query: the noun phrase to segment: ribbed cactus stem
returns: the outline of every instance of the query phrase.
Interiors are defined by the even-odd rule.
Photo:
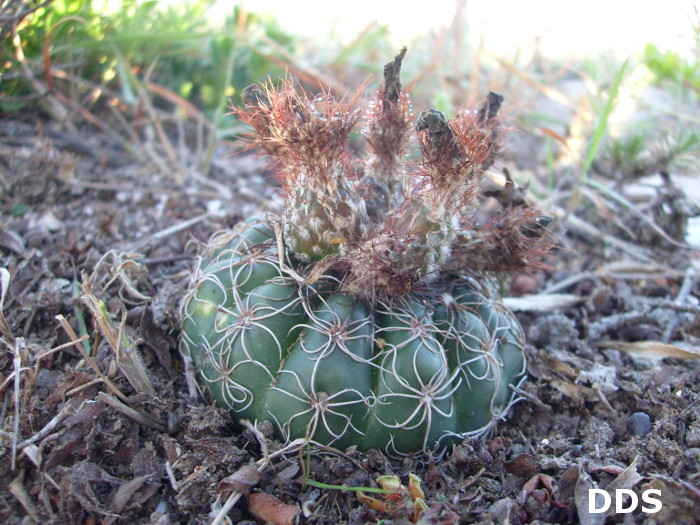
[[[181,344],[183,355],[198,372],[198,378],[218,403],[235,411],[240,419],[272,421],[278,438],[288,440],[307,437],[313,442],[343,449],[355,445],[364,450],[376,447],[393,456],[442,450],[465,437],[485,433],[506,413],[516,398],[508,385],[521,383],[525,368],[522,331],[513,315],[488,296],[487,288],[472,280],[458,279],[445,282],[438,288],[369,303],[339,291],[335,277],[324,276],[312,286],[282,276],[272,232],[263,222],[252,221],[231,235],[221,235],[203,255],[191,289],[182,305],[183,333]]]

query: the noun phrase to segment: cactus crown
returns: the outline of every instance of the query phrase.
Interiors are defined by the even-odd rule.
[[[249,86],[241,93],[244,107],[233,111],[253,128],[253,144],[274,157],[286,204],[281,219],[285,245],[299,260],[336,273],[342,281],[343,291],[360,297],[387,297],[416,291],[445,272],[469,273],[517,271],[534,264],[546,241],[543,231],[548,219],[524,203],[524,188],[516,188],[507,173],[505,186],[485,190],[483,172],[495,162],[501,149],[502,127],[497,116],[504,97],[490,92],[480,109],[460,111],[450,118],[435,109],[424,110],[416,119],[399,77],[405,47],[384,69],[384,80],[374,98],[362,112],[358,107],[360,92],[350,100],[337,100],[328,93],[311,98],[288,79],[280,85]],[[352,155],[347,135],[360,124],[368,147],[363,155]],[[502,205],[498,212],[485,213],[483,204],[487,197],[494,197]],[[410,161],[409,151],[417,141],[423,159]]]

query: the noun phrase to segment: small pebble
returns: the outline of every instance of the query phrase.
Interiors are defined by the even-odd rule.
[[[646,413],[642,412],[638,412],[630,416],[628,423],[630,431],[633,435],[642,436],[646,436],[651,430],[651,422],[649,417]]]
[[[583,446],[579,444],[573,446],[570,452],[571,456],[574,457],[579,457],[582,455],[583,451]]]

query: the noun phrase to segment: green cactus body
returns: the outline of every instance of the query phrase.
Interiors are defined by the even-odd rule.
[[[356,444],[360,449],[379,448],[393,455],[440,449],[466,436],[484,433],[503,415],[516,398],[508,385],[517,385],[524,376],[523,334],[515,317],[498,303],[491,301],[483,287],[473,281],[455,278],[438,292],[409,294],[398,299],[370,302],[339,292],[337,280],[328,275],[309,285],[286,276],[280,267],[273,231],[262,222],[252,221],[233,233],[218,239],[203,256],[191,290],[184,301],[182,351],[195,367],[200,382],[219,405],[233,410],[240,419],[273,421],[278,437],[287,440],[303,437],[341,449]]]
[[[304,439],[338,448],[378,448],[394,456],[444,449],[452,442],[487,431],[504,416],[516,399],[515,388],[525,376],[524,336],[515,316],[499,302],[488,284],[494,276],[529,268],[547,245],[543,232],[548,222],[526,202],[526,187],[516,188],[506,171],[502,188],[493,181],[485,184],[481,174],[496,161],[501,137],[497,114],[503,98],[491,92],[479,111],[461,111],[450,117],[430,108],[416,118],[398,77],[405,50],[384,68],[384,82],[373,101],[362,112],[354,107],[362,95],[338,101],[328,92],[310,98],[289,79],[278,86],[250,86],[240,94],[245,107],[233,111],[252,128],[253,143],[273,157],[283,200],[279,214],[268,221],[253,219],[228,232],[217,234],[200,254],[191,287],[183,301],[181,349],[187,364],[216,403],[233,411],[239,419],[272,422],[281,440]],[[359,155],[346,139],[359,121],[368,147]]]

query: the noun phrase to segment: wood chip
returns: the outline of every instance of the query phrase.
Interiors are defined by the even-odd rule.
[[[255,493],[248,496],[248,509],[257,519],[277,525],[293,525],[295,516],[299,513],[299,506],[284,504],[275,497],[271,495],[263,493]]]

